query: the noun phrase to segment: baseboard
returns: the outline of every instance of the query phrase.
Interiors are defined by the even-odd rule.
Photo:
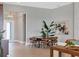
[[[15,40],[13,41],[19,43],[24,44],[24,42],[19,40]]]

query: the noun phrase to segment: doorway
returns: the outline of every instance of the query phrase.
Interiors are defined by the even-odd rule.
[[[7,22],[6,27],[6,35],[7,33],[6,37],[9,41],[11,38],[11,23],[9,22]]]
[[[6,24],[6,38],[10,41],[8,42],[13,42],[14,38],[14,25],[12,24],[14,24],[12,20],[11,21],[7,21]]]

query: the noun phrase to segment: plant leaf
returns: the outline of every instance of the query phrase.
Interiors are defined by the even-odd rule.
[[[41,31],[43,37],[47,36],[46,35],[45,31]]]
[[[45,21],[43,21],[44,25],[44,28],[48,30],[49,29]]]
[[[51,28],[54,24],[54,21],[52,21],[50,25]]]
[[[50,29],[47,31],[50,32],[52,30]]]

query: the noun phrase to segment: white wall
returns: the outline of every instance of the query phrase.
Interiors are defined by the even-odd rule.
[[[65,21],[67,24],[70,31],[70,34],[68,35],[62,35],[64,34],[60,35],[59,39],[61,40],[59,41],[63,41],[65,39],[70,38],[68,37],[72,38],[73,36],[73,25],[72,27],[73,20],[72,22],[73,16],[73,5],[71,4],[69,5],[68,5],[54,9],[45,9],[41,8],[27,7],[20,6],[14,5],[5,5],[5,11],[14,11],[18,13],[27,13],[26,16],[27,16],[26,20],[28,21],[26,21],[27,25],[26,23],[27,27],[26,30],[27,28],[27,34],[26,32],[27,38],[34,36],[39,36],[40,34],[41,29],[42,25],[42,20],[46,20],[48,24],[52,21],[50,20],[54,20],[54,21],[59,23],[60,22]],[[15,40],[23,40],[23,29],[22,26],[23,28],[22,23],[22,17],[21,19],[22,15],[22,14],[18,16],[18,14],[15,16],[19,18],[15,19]]]
[[[40,34],[41,29],[42,25],[42,20],[46,20],[48,24],[49,22],[50,24],[51,20],[55,20],[54,21],[59,23],[62,22],[66,22],[67,25],[69,29],[69,35],[65,35],[61,34],[62,35],[58,34],[60,35],[59,38],[60,41],[63,41],[65,39],[74,37],[73,36],[73,5],[71,4],[69,5],[68,5],[61,7],[51,10],[48,10],[36,8],[28,8],[27,11],[27,36],[28,38],[32,36],[39,36]],[[60,39],[60,37],[61,37],[61,38]]]
[[[75,2],[74,5],[74,38],[78,40],[79,40],[79,2]]]
[[[59,23],[62,23],[60,22],[64,23],[65,21],[67,28],[68,26],[69,34],[70,35],[59,34],[58,37],[59,35],[59,39],[58,40],[63,42],[67,39],[69,39],[73,38],[73,4],[69,4],[71,5],[64,6],[53,10],[52,15],[53,16],[55,21]]]
[[[14,37],[15,40],[23,41],[23,21],[22,17],[23,19],[22,14],[18,13],[16,16],[16,19],[14,21],[14,35],[15,39]]]
[[[42,21],[44,20],[48,20],[49,22],[47,23],[51,22],[49,21],[53,19],[52,18],[50,15],[51,15],[51,10],[42,9],[38,8],[28,8],[27,13],[27,38],[31,37],[32,36],[40,36],[40,32],[42,27]]]
[[[24,31],[23,26],[23,15],[25,12],[25,11],[24,7],[17,6],[13,5],[10,5],[4,4],[4,17],[5,21],[4,20],[5,27],[6,30],[6,22],[5,22],[7,19],[8,21],[7,16],[11,14],[10,13],[12,14],[13,18],[12,18],[14,25],[14,34],[13,37],[15,37],[11,39],[14,39],[16,41],[22,42],[24,38],[24,36],[23,32],[24,34],[23,29]],[[6,34],[5,33],[5,35],[6,35]]]

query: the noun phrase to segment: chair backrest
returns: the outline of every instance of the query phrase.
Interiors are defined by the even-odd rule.
[[[57,38],[59,37],[49,37],[49,41],[50,39],[52,43],[53,44],[57,43]]]
[[[30,40],[35,40],[36,38],[35,37],[31,37]]]

